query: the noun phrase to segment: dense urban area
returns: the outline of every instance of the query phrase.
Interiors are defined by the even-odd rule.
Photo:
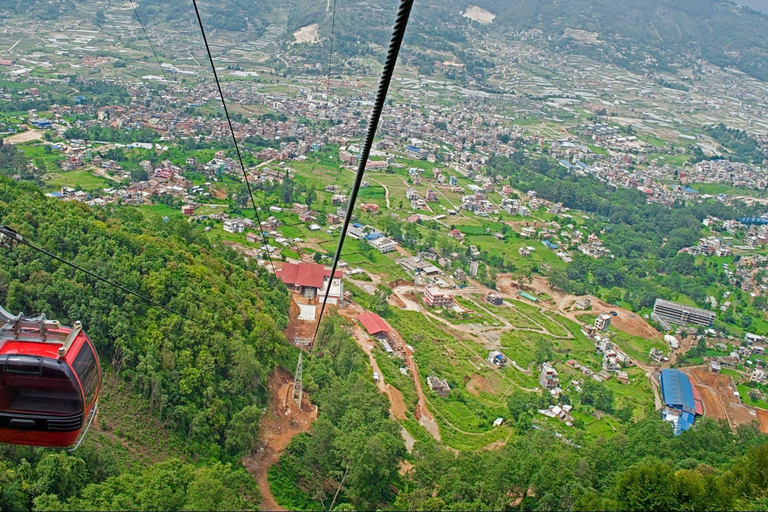
[[[351,5],[341,0],[203,4],[202,15],[233,126],[231,133],[192,7],[165,0],[130,2],[33,0],[0,4],[0,223],[53,253],[184,314],[181,318],[22,246],[0,249],[0,305],[11,311],[82,322],[99,354],[103,376],[97,417],[78,451],[0,445],[0,510],[357,510],[759,510],[768,504],[768,15],[734,3],[709,0],[632,2],[621,0],[417,2],[335,275],[331,271],[397,2],[369,0]],[[329,305],[313,338],[326,292]]]

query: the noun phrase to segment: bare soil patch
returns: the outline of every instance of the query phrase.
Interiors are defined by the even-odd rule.
[[[391,412],[394,417],[399,420],[407,419],[407,408],[402,394],[399,389],[387,383],[386,388],[387,394],[390,400],[391,408]]]
[[[682,370],[690,375],[701,395],[705,410],[705,415],[719,419],[724,418],[728,420],[732,428],[754,422],[758,422],[761,432],[768,433],[768,412],[742,404],[739,399],[734,393],[736,387],[732,377],[725,375],[710,372],[704,367],[696,367]]]
[[[260,445],[253,454],[242,459],[243,464],[257,482],[262,497],[261,510],[286,510],[277,504],[270,490],[267,475],[268,469],[277,462],[281,454],[292,438],[298,434],[309,430],[313,421],[317,418],[317,409],[309,401],[309,397],[304,393],[304,399],[300,409],[291,399],[293,376],[285,369],[279,366],[270,376],[268,382],[270,393],[270,401],[267,413],[261,421],[259,432]]]
[[[293,33],[294,38],[296,43],[306,43],[313,44],[319,42],[319,35],[318,31],[319,27],[319,24],[315,23],[302,27]]]
[[[44,132],[43,130],[29,130],[24,132],[23,132],[4,138],[3,141],[6,144],[18,144],[42,139]]]
[[[481,391],[484,392],[488,391],[488,380],[483,376],[477,374],[473,374],[470,379],[467,385],[467,391],[477,396],[478,396]]]

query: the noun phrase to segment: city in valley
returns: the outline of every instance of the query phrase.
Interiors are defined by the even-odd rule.
[[[267,271],[286,292],[284,320],[274,322],[291,347],[290,356],[273,356],[283,367],[271,375],[259,433],[263,449],[243,459],[268,506],[309,509],[337,501],[331,490],[303,490],[312,506],[284,490],[302,453],[291,439],[323,422],[323,407],[309,403],[324,390],[318,367],[327,363],[313,338],[327,292],[329,316],[355,340],[366,379],[384,396],[408,454],[399,464],[403,476],[419,461],[413,454],[434,445],[457,453],[500,450],[530,428],[575,450],[630,432],[635,424],[652,419],[667,422],[673,439],[711,419],[727,431],[768,433],[768,84],[742,70],[682,53],[661,64],[638,48],[639,65],[622,65],[598,32],[566,26],[560,49],[538,29],[493,32],[504,13],[470,5],[454,13],[467,49],[461,52],[407,34],[335,274],[330,273],[356,174],[389,32],[360,41],[339,29],[337,51],[328,48],[331,3],[303,26],[287,6],[268,9],[258,30],[212,29],[208,38],[233,127],[228,123],[193,11],[167,21],[143,4],[80,3],[46,20],[13,13],[0,25],[0,130],[3,142],[0,174],[42,190],[49,201],[90,211],[106,226],[139,220],[148,240],[176,230],[175,240],[206,240],[211,253],[235,251]],[[507,493],[510,507],[542,497],[531,489]],[[303,353],[305,398],[295,401],[298,351]],[[344,503],[365,507],[374,503],[343,494]],[[330,480],[342,488],[346,474],[342,464]],[[8,294],[0,271],[0,298]],[[160,341],[162,365],[170,365]],[[105,435],[124,436],[98,425]]]

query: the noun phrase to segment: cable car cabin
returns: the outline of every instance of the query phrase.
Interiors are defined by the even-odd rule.
[[[61,447],[79,444],[96,412],[96,403],[100,385],[100,365],[94,348],[78,320],[72,328],[63,326],[57,321],[47,320],[44,315],[32,318],[19,315],[13,316],[0,306],[0,322],[6,322],[0,329],[0,443]]]

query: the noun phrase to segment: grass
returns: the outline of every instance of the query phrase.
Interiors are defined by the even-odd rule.
[[[648,339],[637,336],[630,335],[621,331],[616,331],[610,328],[613,335],[611,339],[628,355],[633,359],[641,361],[647,361],[650,350],[654,347],[663,351],[667,349],[666,345],[661,337],[652,339]]]
[[[749,391],[753,389],[748,386],[743,384],[737,386],[738,391],[741,397],[742,402],[746,405],[768,410],[768,403],[763,400],[754,401],[749,396]]]
[[[73,188],[79,187],[86,191],[90,191],[109,187],[115,185],[115,183],[102,177],[95,176],[86,170],[75,170],[73,171],[58,173],[56,177],[50,180],[46,181],[46,189],[58,190],[65,186]]]

